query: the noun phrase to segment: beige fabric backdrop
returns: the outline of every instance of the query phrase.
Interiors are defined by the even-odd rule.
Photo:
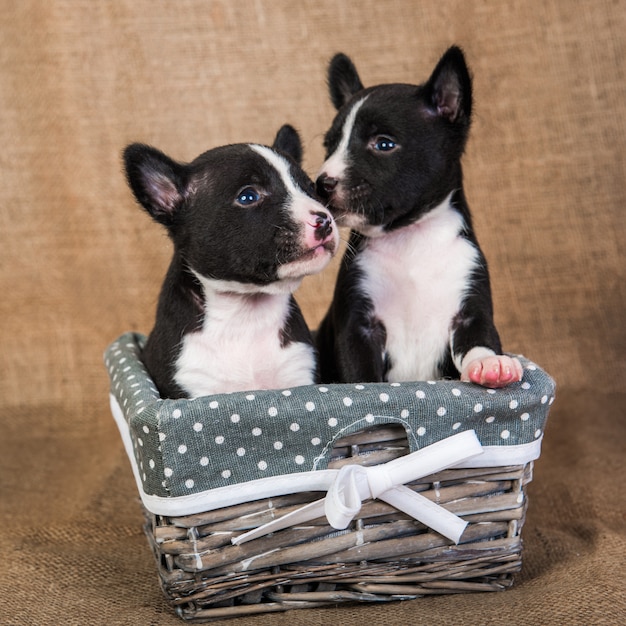
[[[475,119],[465,161],[467,192],[481,243],[491,265],[497,321],[507,350],[520,352],[542,364],[558,381],[557,397],[530,493],[524,570],[515,588],[503,594],[430,598],[402,604],[299,612],[240,620],[245,624],[386,623],[462,624],[618,624],[624,616],[625,497],[619,487],[625,471],[625,271],[626,3],[622,0],[581,1],[341,0],[184,0],[178,1],[0,0],[0,533],[0,622],[8,624],[177,624],[162,601],[150,553],[140,530],[141,519],[129,467],[107,405],[108,380],[100,358],[106,344],[128,329],[148,332],[170,248],[167,238],[133,203],[121,171],[120,152],[130,141],[150,142],[180,160],[190,160],[211,146],[240,141],[270,142],[281,123],[298,126],[305,144],[305,168],[313,175],[323,159],[322,136],[334,114],[325,89],[325,67],[330,56],[339,49],[352,56],[365,83],[425,80],[442,52],[454,42],[463,46],[475,78]],[[297,295],[312,327],[318,323],[331,295],[333,272],[308,279]]]

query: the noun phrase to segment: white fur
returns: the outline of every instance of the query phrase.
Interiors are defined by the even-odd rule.
[[[289,169],[289,165],[286,160],[271,149],[265,146],[256,144],[249,144],[250,148],[262,156],[277,170],[281,177],[282,181],[289,193],[295,198],[301,198],[310,199],[295,183],[292,178]]]
[[[192,269],[193,273],[206,285],[210,285],[216,292],[220,292],[244,295],[265,294],[269,295],[286,294],[293,293],[300,285],[304,276],[303,274],[296,278],[287,278],[263,285],[259,285],[252,283],[244,283],[236,281],[230,281],[206,278],[196,272]]]
[[[309,344],[294,342],[283,348],[279,332],[284,326],[289,310],[289,294],[246,294],[221,291],[218,286],[219,281],[210,281],[198,276],[203,286],[206,302],[204,321],[201,331],[185,334],[177,363],[175,379],[179,386],[192,397],[258,389],[284,388],[314,383],[315,358],[313,349]]]
[[[464,226],[462,216],[450,206],[451,193],[446,200],[413,225],[370,239],[367,246],[359,256],[358,263],[364,274],[362,281],[373,302],[375,314],[384,324],[387,332],[387,349],[391,358],[391,368],[388,374],[388,381],[426,380],[438,377],[437,367],[451,342],[451,322],[459,310],[469,284],[469,277],[478,260],[478,250],[460,234]]]
[[[472,361],[485,359],[496,354],[494,351],[485,347],[475,347],[469,350],[465,355],[454,352],[454,346],[452,346],[452,352],[455,365],[460,372],[464,371]]]

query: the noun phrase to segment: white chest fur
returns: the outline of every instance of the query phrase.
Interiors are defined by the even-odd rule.
[[[176,382],[192,397],[247,390],[281,388],[314,383],[315,358],[312,347],[305,343],[295,342],[283,347],[281,343],[280,333],[289,312],[289,293],[252,295],[231,293],[221,293],[205,288],[206,308],[202,330],[185,335],[177,363]]]
[[[370,239],[367,247],[359,257],[359,265],[363,272],[363,284],[373,303],[375,314],[385,325],[387,336],[386,350],[391,360],[391,368],[388,374],[388,381],[429,380],[439,376],[437,367],[450,344],[451,322],[459,310],[469,285],[470,275],[477,262],[477,249],[459,234],[464,226],[462,216],[450,206],[448,198],[416,224]]]

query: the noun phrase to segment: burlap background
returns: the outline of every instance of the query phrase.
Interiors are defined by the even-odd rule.
[[[165,235],[135,207],[121,173],[120,150],[134,139],[151,143],[183,161],[210,147],[236,141],[270,142],[282,122],[297,125],[305,141],[307,170],[313,175],[322,160],[321,138],[333,114],[325,89],[325,65],[335,50],[352,54],[365,83],[424,80],[448,44],[463,45],[475,77],[476,115],[465,162],[468,195],[483,248],[491,263],[497,319],[506,349],[525,353],[553,375],[559,385],[540,461],[536,465],[525,535],[525,566],[514,589],[502,594],[445,596],[399,604],[298,612],[239,620],[240,624],[553,624],[619,624],[625,616],[626,505],[621,483],[625,468],[625,267],[626,3],[618,1],[514,1],[249,0],[179,1],[1,0],[0,5],[0,481],[0,623],[13,625],[178,624],[162,601],[151,557],[143,536],[133,480],[107,404],[107,377],[100,357],[105,346],[124,330],[149,331],[156,297],[171,249]],[[329,272],[307,281],[298,296],[313,327],[327,306],[334,276]]]

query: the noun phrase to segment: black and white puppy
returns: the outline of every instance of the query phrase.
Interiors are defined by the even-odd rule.
[[[338,235],[332,216],[316,199],[312,182],[299,166],[302,154],[300,139],[293,127],[282,126],[272,148],[254,144],[227,145],[206,152],[187,165],[176,162],[155,148],[133,143],[123,153],[128,182],[137,200],[157,222],[165,226],[174,244],[173,257],[160,294],[154,326],[143,353],[144,362],[163,398],[194,397],[217,393],[313,384],[318,378],[317,354],[309,331],[292,294],[305,276],[323,270],[337,249]]]
[[[340,53],[331,60],[328,75],[330,97],[338,112],[325,137],[326,158],[317,181],[318,193],[325,198],[339,223],[351,227],[349,244],[340,268],[332,303],[317,335],[324,382],[399,381],[452,377],[498,388],[520,379],[523,372],[517,359],[502,355],[500,339],[494,324],[488,268],[472,227],[470,212],[463,190],[461,159],[470,126],[472,103],[472,84],[462,50],[452,46],[441,58],[428,81],[422,85],[384,84],[364,89],[352,60]]]

